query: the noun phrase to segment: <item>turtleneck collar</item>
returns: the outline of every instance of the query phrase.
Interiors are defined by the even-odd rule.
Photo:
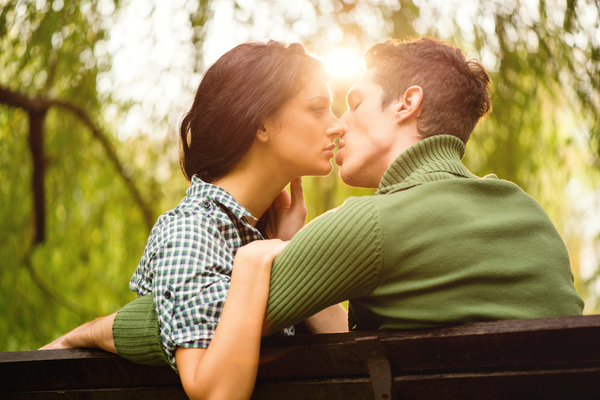
[[[436,135],[422,140],[405,151],[389,166],[383,176],[376,194],[382,194],[405,189],[427,182],[455,177],[470,178],[478,178],[471,174],[461,161],[465,153],[465,144],[455,136],[447,135]]]

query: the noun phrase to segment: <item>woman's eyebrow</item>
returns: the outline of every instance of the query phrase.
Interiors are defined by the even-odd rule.
[[[325,102],[332,103],[332,101],[331,97],[325,96],[324,96],[318,95],[320,96],[316,96],[309,99],[309,101],[316,100],[321,100]]]

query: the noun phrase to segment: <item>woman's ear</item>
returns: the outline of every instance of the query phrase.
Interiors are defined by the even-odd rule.
[[[274,118],[268,118],[262,122],[258,129],[256,133],[256,139],[264,143],[268,142],[271,138],[279,132],[281,128],[281,124],[279,119]]]
[[[405,92],[400,100],[393,104],[396,118],[396,123],[399,124],[413,117],[419,117],[422,110],[421,105],[423,98],[423,89],[419,86],[410,86]]]
[[[257,139],[261,142],[265,143],[269,141],[269,134],[266,127],[264,123],[262,123],[256,133],[256,139]]]

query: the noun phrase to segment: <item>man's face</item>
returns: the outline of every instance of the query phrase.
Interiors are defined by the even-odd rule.
[[[336,162],[340,167],[340,177],[348,185],[358,187],[377,188],[384,173],[389,165],[389,156],[394,140],[394,129],[396,125],[393,107],[390,105],[381,111],[381,101],[383,94],[383,88],[373,80],[376,68],[366,71],[361,78],[349,91],[347,97],[349,109],[339,121],[348,128],[341,138],[338,152],[336,156]]]

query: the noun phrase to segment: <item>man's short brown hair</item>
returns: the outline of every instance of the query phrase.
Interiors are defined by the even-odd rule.
[[[466,144],[473,129],[492,109],[490,94],[490,78],[485,68],[479,61],[473,58],[468,59],[461,50],[442,41],[424,37],[414,40],[402,42],[392,39],[372,46],[364,56],[368,69],[377,68],[375,80],[383,88],[382,109],[399,99],[410,86],[420,86],[423,90],[422,111],[418,119],[417,130],[424,138],[441,134],[449,134],[458,137]]]

